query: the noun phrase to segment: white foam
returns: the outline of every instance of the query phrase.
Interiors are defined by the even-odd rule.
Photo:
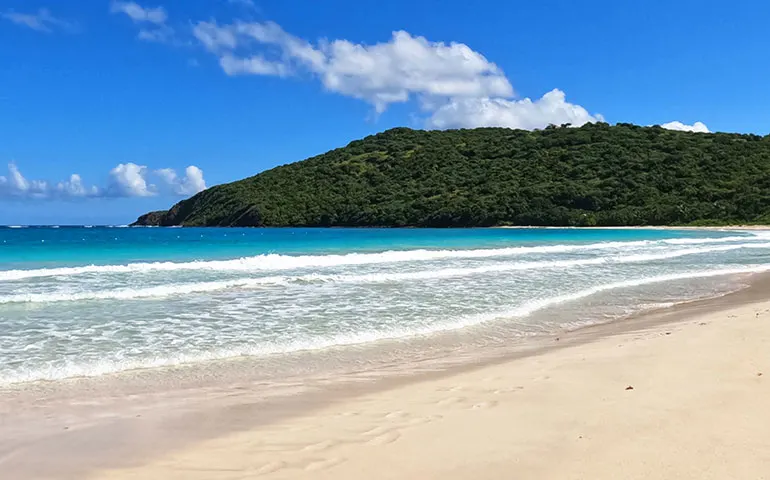
[[[61,293],[37,293],[19,294],[0,297],[0,304],[17,303],[49,303],[94,300],[129,300],[151,298],[157,298],[194,293],[203,293],[240,287],[245,288],[276,284],[286,283],[285,277],[264,277],[260,278],[241,279],[228,281],[219,281],[164,285],[139,289],[130,288],[98,291],[67,292]]]
[[[470,316],[453,324],[453,328],[461,328],[491,321],[526,317],[546,308],[582,299],[600,293],[608,291],[682,280],[746,274],[760,273],[770,271],[770,264],[762,264],[742,268],[728,269],[706,270],[662,275],[616,282],[596,286],[575,292],[561,295],[534,300],[523,304],[512,309],[491,313]]]
[[[762,265],[752,267],[683,273],[663,275],[652,277],[622,281],[593,287],[573,293],[530,302],[510,312],[513,317],[527,316],[544,308],[574,301],[606,291],[635,287],[659,283],[698,278],[707,278],[711,277],[764,272],[770,270],[770,265]]]
[[[602,292],[680,280],[757,273],[770,271],[770,263],[741,268],[698,271],[664,275],[629,280],[596,286],[568,294],[530,301],[508,310],[462,317],[443,322],[411,328],[394,328],[317,337],[301,341],[293,341],[203,352],[194,355],[182,354],[144,359],[107,360],[93,364],[68,363],[61,366],[11,373],[0,377],[0,384],[4,384],[42,380],[55,380],[72,377],[95,376],[129,370],[162,367],[247,356],[263,356],[324,349],[334,347],[362,344],[386,340],[395,340],[456,330],[494,321],[503,321],[526,317],[546,308],[585,298]]]
[[[739,241],[754,240],[766,240],[770,239],[770,231],[751,231],[751,236],[732,236],[709,238],[675,238],[662,240],[659,242],[667,244],[676,245],[702,244],[707,243],[723,243]]]
[[[603,242],[591,244],[578,244],[510,247],[506,248],[466,250],[396,250],[377,253],[361,253],[295,256],[276,254],[268,254],[231,260],[175,262],[132,263],[125,265],[95,265],[24,270],[12,270],[0,271],[0,281],[18,280],[27,278],[68,276],[88,274],[112,274],[175,271],[269,271],[288,270],[315,267],[323,268],[340,266],[429,261],[454,258],[473,259],[524,255],[625,249],[655,245],[665,245],[675,241],[686,244],[703,244],[758,240],[770,237],[758,237],[735,236],[716,238],[649,240],[622,242]]]
[[[97,300],[137,300],[151,298],[160,298],[184,294],[213,292],[232,289],[242,289],[263,288],[270,285],[286,285],[294,283],[331,283],[352,284],[398,282],[424,280],[433,280],[492,273],[552,269],[565,269],[574,267],[611,264],[639,263],[670,259],[684,256],[726,251],[744,248],[761,248],[770,249],[770,243],[759,243],[683,249],[654,254],[617,255],[585,259],[550,261],[506,263],[465,268],[451,268],[398,273],[383,273],[336,275],[311,274],[298,276],[277,276],[165,285],[136,289],[131,288],[95,291],[44,293],[30,293],[0,296],[0,304],[19,303],[46,303]]]

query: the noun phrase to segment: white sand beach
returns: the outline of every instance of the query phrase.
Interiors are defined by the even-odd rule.
[[[675,318],[654,321],[610,334],[578,339],[568,346],[548,349],[540,353],[404,383],[351,398],[330,399],[326,405],[269,424],[200,441],[161,454],[129,468],[103,469],[90,476],[95,479],[442,479],[759,479],[770,478],[770,409],[770,301],[762,300],[764,289],[755,287],[753,292],[720,306],[713,302],[682,310]],[[572,337],[589,336],[590,332],[575,333]]]

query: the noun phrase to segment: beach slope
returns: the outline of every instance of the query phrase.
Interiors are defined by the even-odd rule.
[[[249,431],[235,433],[193,445],[134,468],[96,472],[93,478],[106,479],[459,479],[689,479],[770,479],[770,409],[770,301],[711,311],[700,310],[678,322],[603,337],[534,355],[402,385],[391,389],[331,403],[326,407]]]

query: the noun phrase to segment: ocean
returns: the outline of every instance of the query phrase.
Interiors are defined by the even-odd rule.
[[[396,342],[400,353],[419,346],[434,337],[451,331],[460,342],[481,336],[505,343],[622,319],[636,313],[723,294],[742,288],[750,274],[770,270],[770,232],[655,229],[242,229],[68,227],[0,227],[0,385],[98,375],[180,365],[196,365],[236,358],[265,359],[279,365],[282,357],[304,351],[305,358],[353,347],[361,352],[384,341]]]

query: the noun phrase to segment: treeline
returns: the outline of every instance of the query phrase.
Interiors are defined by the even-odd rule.
[[[155,212],[139,218],[138,224],[209,226],[374,226],[463,227],[500,225],[593,226],[770,223],[770,136],[690,133],[624,124],[595,123],[578,128],[555,127],[534,131],[487,128],[429,132],[398,127],[300,162],[274,168],[243,180],[213,187],[175,205],[167,212]]]

